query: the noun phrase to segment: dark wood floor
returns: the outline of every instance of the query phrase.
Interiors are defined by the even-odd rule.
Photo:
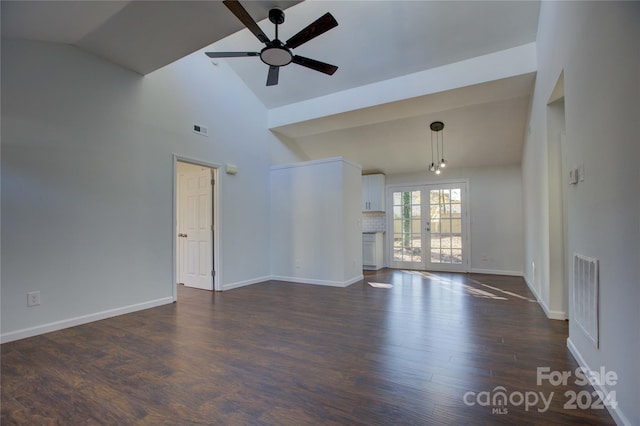
[[[275,282],[269,282],[220,293],[180,287],[178,304],[168,305],[2,345],[1,424],[147,424],[296,425],[485,424],[614,424],[606,410],[565,410],[566,391],[593,391],[570,382],[565,386],[536,385],[536,367],[572,372],[578,367],[566,348],[567,322],[547,320],[521,278],[470,274],[443,274],[382,270],[345,289]],[[494,395],[500,385],[513,400],[505,406],[469,405],[477,401],[477,395]],[[552,398],[549,410],[540,402],[526,410],[518,398],[530,391]],[[368,281],[394,284],[391,289],[371,288]]]

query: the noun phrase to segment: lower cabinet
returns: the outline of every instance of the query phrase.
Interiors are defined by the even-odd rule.
[[[377,270],[383,268],[384,264],[383,259],[383,232],[378,232],[376,233],[363,233],[363,269],[370,270]]]

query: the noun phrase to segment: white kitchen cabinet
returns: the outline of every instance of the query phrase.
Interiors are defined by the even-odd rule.
[[[366,175],[362,176],[362,212],[385,212],[385,198],[384,194],[385,190],[385,176],[382,174],[374,174],[370,175]]]
[[[375,233],[363,233],[363,269],[370,270],[376,270],[380,269],[384,266],[383,257],[383,232],[377,232]]]

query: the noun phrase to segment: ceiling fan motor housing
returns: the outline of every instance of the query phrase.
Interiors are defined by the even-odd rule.
[[[282,24],[285,20],[285,15],[283,10],[276,8],[274,8],[269,11],[269,19],[273,24],[278,25]]]
[[[285,14],[281,9],[273,8],[269,11],[269,20],[276,25],[276,37],[273,41],[265,43],[268,45],[260,52],[260,59],[266,64],[272,66],[284,66],[291,63],[293,56],[290,50],[277,38],[278,36],[277,26],[285,22]]]

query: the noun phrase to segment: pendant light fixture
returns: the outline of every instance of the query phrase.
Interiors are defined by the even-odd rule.
[[[432,161],[429,167],[429,171],[439,174],[441,173],[441,169],[446,167],[447,163],[444,157],[444,132],[443,134],[444,124],[442,121],[435,121],[430,124],[431,136],[431,157]],[[434,139],[435,141],[435,157],[434,155]]]

